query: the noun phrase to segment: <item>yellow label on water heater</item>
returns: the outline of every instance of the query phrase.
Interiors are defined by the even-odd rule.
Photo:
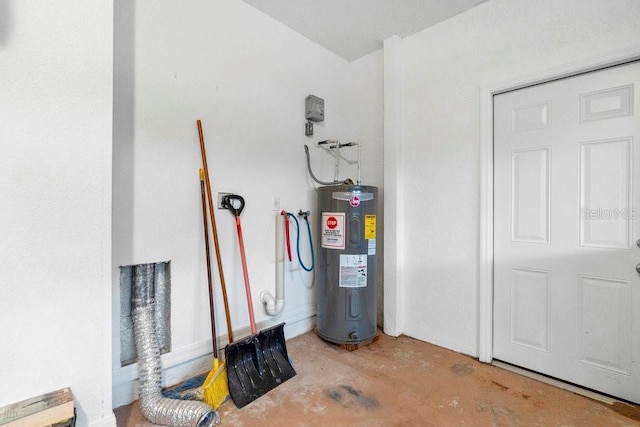
[[[365,215],[365,239],[376,239],[376,215]]]

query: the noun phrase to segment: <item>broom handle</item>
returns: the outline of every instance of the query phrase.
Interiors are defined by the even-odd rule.
[[[214,305],[212,281],[211,260],[210,253],[209,238],[207,214],[207,209],[205,189],[204,171],[201,167],[199,170],[202,207],[204,230],[204,236],[206,256],[208,287],[209,295],[210,317],[212,335],[213,357],[217,359],[218,357],[216,328],[215,324]]]
[[[212,226],[212,232],[214,240],[215,251],[218,269],[221,285],[227,323],[228,339],[230,343],[234,341],[231,323],[231,319],[227,294],[222,265],[216,224],[212,200],[211,188],[210,183],[204,139],[201,120],[197,120],[197,124],[199,136],[201,153],[208,201],[209,210]]]
[[[251,329],[251,333],[255,335],[257,333],[253,309],[252,302],[250,285],[249,281],[248,270],[246,260],[245,250],[243,242],[243,237],[241,225],[240,217],[238,214],[236,217],[236,221],[241,258],[245,285],[245,290],[247,298],[248,309]]]

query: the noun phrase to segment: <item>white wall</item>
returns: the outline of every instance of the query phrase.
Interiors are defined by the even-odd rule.
[[[197,1],[188,8],[169,1],[115,2],[115,35],[112,2],[70,1],[63,5],[42,1],[0,1],[0,192],[4,203],[0,213],[2,296],[0,303],[0,333],[5,344],[0,355],[1,405],[69,384],[77,397],[81,425],[111,424],[111,374],[115,378],[114,402],[127,403],[136,371],[119,368],[118,265],[171,259],[173,276],[173,353],[163,359],[173,367],[206,353],[209,345],[206,288],[197,173],[200,164],[195,119],[203,119],[214,191],[234,191],[248,199],[243,223],[258,322],[269,322],[258,301],[259,292],[273,287],[273,220],[271,196],[280,196],[282,209],[315,209],[314,185],[307,176],[302,146],[327,138],[363,141],[363,182],[382,186],[382,55],[380,51],[349,64],[238,0]],[[401,92],[399,159],[390,164],[395,186],[383,192],[401,203],[391,205],[402,235],[386,237],[402,245],[394,262],[399,291],[398,331],[469,354],[477,354],[480,87],[639,45],[640,2],[628,0],[576,0],[556,1],[492,0],[437,26],[400,41],[401,80],[394,87]],[[216,210],[227,283],[232,289],[234,329],[247,328],[240,264],[231,214]],[[283,315],[273,321],[287,320],[289,336],[310,327],[315,295],[309,275],[291,266],[286,275],[287,304]],[[312,139],[304,136],[303,99],[309,92],[326,99],[327,117]],[[315,174],[330,180],[334,164],[320,149],[310,148]],[[111,240],[111,138],[112,74],[115,93],[113,97],[113,246]],[[225,331],[221,307],[218,303],[219,330]],[[112,69],[112,41],[116,50]]]
[[[383,53],[382,49],[349,63],[347,75],[346,123],[344,133],[345,141],[355,141],[361,143],[361,179],[363,185],[378,186],[377,214],[376,265],[377,307],[377,321],[380,326],[383,321],[384,290],[383,286],[384,270],[383,208],[384,204],[383,171],[384,107],[383,96],[384,73],[383,66]],[[353,160],[357,160],[357,152],[355,148],[345,149],[344,155]],[[349,175],[355,181],[357,173],[354,166],[349,166]]]
[[[1,261],[0,334],[2,341],[0,356],[0,406],[68,386],[75,394],[79,426],[113,425],[115,420],[111,411],[111,328],[110,297],[111,275],[111,235],[112,48],[113,3],[108,1],[5,1],[0,2],[0,209]]]
[[[631,0],[542,0],[533,2],[522,0],[492,0],[427,30],[402,40],[402,142],[401,151],[403,204],[394,212],[407,234],[398,238],[403,242],[402,302],[403,330],[408,335],[472,355],[478,354],[479,187],[480,88],[493,83],[510,80],[625,49],[637,48],[640,41],[640,2]],[[398,171],[385,170],[386,174]]]
[[[382,183],[382,170],[375,168],[381,148],[381,95],[382,70],[375,54],[352,65],[239,0],[193,1],[189,6],[166,0],[132,2],[117,0],[115,11],[114,180],[113,219],[113,346],[114,406],[125,404],[135,397],[136,366],[119,367],[119,299],[118,266],[171,260],[172,282],[172,353],[163,356],[166,383],[174,383],[208,367],[209,359],[200,357],[211,350],[198,168],[201,164],[196,119],[202,119],[213,192],[236,192],[247,200],[242,223],[256,319],[259,327],[285,321],[287,338],[311,329],[315,312],[315,289],[312,274],[304,272],[295,261],[287,266],[285,277],[285,307],[281,315],[270,320],[258,298],[262,290],[275,291],[274,237],[276,212],[272,211],[272,196],[279,196],[281,208],[289,211],[312,210],[312,226],[317,217],[314,184],[307,174],[303,145],[309,143],[314,174],[327,181],[333,179],[333,159],[313,144],[323,139],[370,141],[372,148],[365,148],[363,154],[366,167],[362,177],[374,185]],[[225,279],[230,294],[233,329],[248,331],[248,317],[234,219],[229,211],[215,210]],[[304,136],[304,98],[310,93],[325,99],[326,121],[315,124],[315,137]],[[226,342],[226,326],[217,272],[214,265],[218,333]],[[310,262],[306,230],[301,228],[304,259]],[[344,174],[355,178],[355,168],[342,165]],[[367,110],[359,114],[355,109],[366,104]],[[349,86],[360,80],[357,90]]]

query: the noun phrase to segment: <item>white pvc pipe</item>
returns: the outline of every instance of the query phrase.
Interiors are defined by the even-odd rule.
[[[334,153],[336,161],[335,164],[335,169],[334,182],[337,183],[340,181],[339,178],[339,168],[340,158],[339,151],[340,145],[338,141],[336,141],[335,146],[335,151]]]
[[[284,306],[284,265],[284,222],[285,218],[276,218],[276,232],[275,241],[276,263],[276,294],[275,298],[267,291],[263,291],[260,296],[261,301],[265,306],[266,311],[268,315],[273,316],[279,315]]]
[[[357,143],[357,155],[358,153],[357,162],[357,184],[360,185],[361,183],[361,147],[360,143]]]

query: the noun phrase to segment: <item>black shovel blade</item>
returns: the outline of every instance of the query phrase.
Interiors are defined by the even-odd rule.
[[[296,374],[288,359],[282,323],[251,336],[227,345],[225,349],[229,390],[231,396],[236,406],[240,409],[268,392]]]
[[[227,345],[225,348],[225,355],[227,371],[229,391],[232,398],[237,407],[241,408],[269,391],[272,387],[269,383],[269,379],[266,373],[265,364],[261,361],[262,357],[258,350],[257,341],[255,335],[250,336]]]
[[[268,372],[274,380],[277,386],[296,375],[296,373],[289,360],[283,328],[286,323],[282,323],[259,332],[256,336],[260,351],[262,352],[264,360],[267,366]]]

